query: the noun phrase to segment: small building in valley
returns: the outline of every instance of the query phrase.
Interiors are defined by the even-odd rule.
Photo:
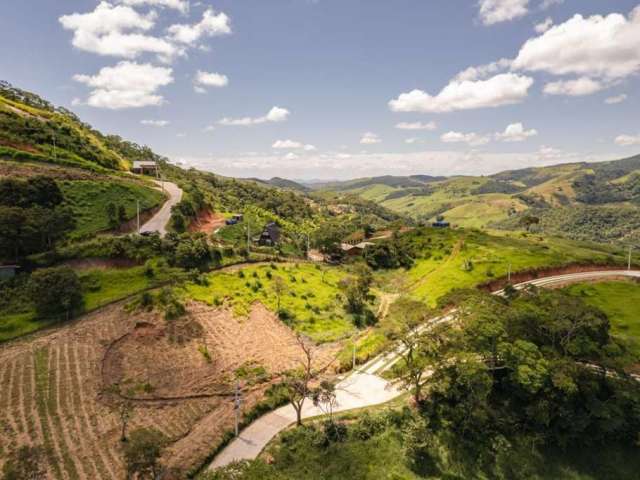
[[[140,174],[144,174],[156,176],[158,172],[158,167],[156,162],[152,161],[134,161],[131,170],[133,173]]]
[[[361,256],[368,247],[374,245],[373,243],[369,242],[360,242],[360,243],[353,245],[346,243],[342,243],[341,246],[342,251],[348,256],[353,257],[357,256]]]
[[[275,222],[269,222],[264,228],[258,240],[259,245],[264,246],[274,246],[279,243],[281,234],[279,225]]]
[[[18,265],[0,265],[0,281],[9,279],[15,277],[16,274],[19,267]]]

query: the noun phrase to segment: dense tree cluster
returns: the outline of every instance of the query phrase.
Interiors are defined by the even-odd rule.
[[[640,427],[640,390],[636,381],[629,378],[622,369],[624,349],[609,336],[609,321],[604,313],[562,292],[532,290],[504,299],[475,291],[460,295],[465,299],[459,304],[456,323],[452,328],[432,330],[424,340],[428,345],[416,349],[433,373],[423,385],[428,398],[420,403],[421,417],[407,437],[408,450],[416,469],[423,473],[446,472],[448,459],[441,456],[444,450],[471,461],[469,465],[474,471],[501,468],[516,469],[506,477],[523,478],[527,464],[499,464],[522,448],[530,449],[532,461],[539,446],[553,446],[562,449],[570,446],[617,442],[633,445]]]
[[[47,177],[34,177],[26,180],[7,178],[0,180],[0,259],[18,261],[22,256],[50,249],[74,227],[75,223],[71,211],[61,205],[63,198],[61,191],[55,181]]]

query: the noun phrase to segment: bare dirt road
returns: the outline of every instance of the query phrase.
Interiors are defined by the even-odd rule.
[[[151,219],[141,226],[140,233],[153,232],[158,232],[162,236],[166,235],[167,231],[166,228],[169,222],[171,215],[171,210],[173,206],[180,202],[182,198],[183,192],[176,184],[169,182],[154,181],[162,189],[164,185],[164,191],[170,196],[162,207]]]

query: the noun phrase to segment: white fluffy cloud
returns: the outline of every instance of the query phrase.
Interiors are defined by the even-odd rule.
[[[471,146],[479,146],[484,145],[490,142],[490,137],[488,136],[478,134],[473,132],[469,133],[465,133],[453,131],[451,131],[442,135],[441,138],[442,142],[447,143],[465,143]]]
[[[543,22],[536,24],[534,28],[536,32],[540,34],[545,32],[549,30],[552,26],[553,24],[553,20],[549,17],[547,17]]]
[[[165,7],[175,9],[183,13],[187,13],[189,10],[189,0],[116,0],[116,3],[121,3],[127,5],[136,7],[139,6],[144,6],[146,5],[154,7]]]
[[[152,12],[146,15],[142,15],[128,6],[122,5],[115,6],[103,1],[90,13],[77,13],[61,16],[59,20],[64,29],[73,31],[73,37],[72,44],[78,49],[106,56],[114,56],[132,59],[143,53],[155,53],[164,60],[169,60],[184,51],[165,39],[149,35],[145,33],[155,25],[156,15]]]
[[[203,87],[216,87],[218,88],[227,86],[229,82],[228,77],[224,75],[217,73],[210,72],[198,71],[195,77],[194,82],[196,90],[200,93],[202,93],[205,91]]]
[[[272,148],[277,149],[302,150],[308,152],[315,151],[316,147],[312,145],[300,142],[287,139],[288,140],[277,140],[272,146]]]
[[[605,99],[605,103],[609,105],[618,104],[623,102],[627,99],[627,95],[625,94],[620,94],[620,95],[609,97]]]
[[[421,139],[414,137],[409,138],[405,139],[405,143],[408,144],[412,144],[421,143]]]
[[[235,119],[227,117],[221,119],[218,123],[223,126],[252,126],[267,123],[276,123],[285,121],[289,117],[290,113],[287,109],[275,106],[265,115],[260,117],[244,117]]]
[[[608,79],[616,79],[623,78],[640,71],[640,5],[627,17],[619,13],[613,13],[606,16],[596,15],[585,18],[581,15],[576,15],[564,23],[552,27],[540,36],[529,40],[522,46],[513,64],[513,69],[533,71],[542,71],[557,75],[575,75]]]
[[[617,145],[622,146],[640,146],[640,133],[636,135],[620,135],[614,140]]]
[[[170,124],[170,122],[166,120],[142,120],[141,123],[142,125],[158,127],[164,127]]]
[[[86,103],[91,106],[99,108],[115,109],[134,108],[149,106],[160,105],[164,102],[164,98],[157,93],[158,89],[173,82],[172,68],[157,67],[150,64],[139,64],[134,62],[124,61],[112,67],[104,67],[95,75],[75,75],[73,79],[92,88]]]
[[[395,112],[415,112],[438,113],[498,106],[520,103],[528,95],[528,89],[535,83],[532,78],[512,73],[502,73],[485,80],[461,80],[457,78],[453,80],[438,94],[434,96],[417,89],[407,93],[403,93],[396,99],[389,101],[389,107]]]
[[[381,143],[381,140],[378,135],[372,132],[365,132],[360,140],[360,144],[369,145],[377,144]]]
[[[562,80],[546,84],[544,88],[544,93],[551,95],[584,96],[594,94],[606,87],[603,84],[596,80],[591,79],[587,77],[582,77],[574,80]]]
[[[437,124],[433,121],[427,123],[419,122],[401,122],[396,124],[395,128],[403,130],[429,130],[429,131],[437,129]]]
[[[521,122],[517,122],[519,123],[514,123],[507,126],[504,132],[498,133],[496,134],[496,138],[505,142],[520,142],[525,140],[528,138],[538,135],[538,130],[533,129],[526,130]]]
[[[196,45],[201,38],[228,34],[231,34],[230,20],[228,16],[222,12],[216,13],[213,9],[209,8],[204,12],[202,20],[198,23],[194,24],[176,24],[169,27],[168,31],[170,36],[173,41],[191,46]]]
[[[480,8],[479,14],[481,20],[484,25],[490,25],[515,19],[523,16],[528,13],[528,6],[529,0],[480,0],[479,4]]]

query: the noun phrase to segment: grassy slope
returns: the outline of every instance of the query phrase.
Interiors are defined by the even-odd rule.
[[[281,307],[294,315],[293,327],[318,342],[334,341],[354,333],[355,329],[350,317],[344,310],[342,300],[337,297],[340,292],[339,281],[347,275],[345,271],[337,268],[319,267],[309,264],[297,265],[256,265],[242,268],[243,278],[239,272],[215,272],[208,275],[209,286],[191,284],[186,287],[187,293],[191,298],[211,304],[225,302],[232,307],[237,315],[243,316],[248,314],[252,303],[259,301],[273,311],[277,311],[277,298],[273,290],[273,279],[280,276],[287,286],[287,292],[281,298]],[[259,289],[255,287],[258,282],[262,285]],[[268,278],[269,273],[273,278]]]
[[[428,192],[417,193],[415,185],[405,185],[398,179],[391,183],[386,183],[384,178],[370,179],[369,182],[363,179],[326,186],[322,188],[354,193],[380,204],[394,211],[418,218],[432,218],[437,214],[443,214],[453,223],[464,227],[481,228],[508,219],[513,212],[521,212],[529,208],[519,195],[545,202],[553,208],[565,203],[574,203],[577,199],[572,183],[585,175],[609,175],[612,170],[619,171],[619,177],[609,180],[612,185],[633,181],[635,177],[633,173],[640,164],[640,159],[634,158],[599,164],[584,164],[580,163],[527,169],[500,173],[490,177],[454,177],[425,184]],[[506,187],[517,189],[516,193],[480,193],[478,189],[491,186],[490,182],[497,182]]]
[[[411,269],[406,272],[399,271],[380,273],[381,281],[388,284],[397,291],[408,292],[432,305],[442,296],[454,289],[472,287],[491,279],[506,276],[510,263],[512,273],[533,268],[560,266],[572,263],[602,263],[616,259],[623,263],[623,254],[606,247],[579,243],[561,239],[536,236],[523,237],[514,235],[495,236],[476,231],[460,230],[441,230],[426,228],[411,233],[421,245],[422,255]],[[471,262],[473,268],[465,270],[465,262]]]
[[[106,269],[92,269],[78,272],[84,291],[84,308],[86,312],[91,311],[116,301],[121,300],[144,290],[151,288],[171,278],[172,272],[170,268],[166,270],[156,269],[156,275],[150,278],[146,276],[144,265],[130,268]],[[25,303],[21,307],[21,311],[5,312],[0,311],[0,342],[21,336],[55,324],[58,319],[38,319],[33,306]]]
[[[93,132],[77,120],[63,114],[42,108],[38,108],[0,96],[0,112],[7,132],[16,134],[21,138],[17,142],[8,137],[7,141],[0,141],[0,156],[12,157],[17,160],[32,160],[90,169],[96,171],[128,169],[130,162],[112,150]],[[54,152],[52,138],[57,137],[57,144]],[[93,158],[89,159],[85,157],[89,151]]]
[[[82,238],[95,233],[109,229],[109,224],[105,207],[110,203],[125,207],[127,220],[135,218],[136,214],[136,200],[140,200],[140,212],[157,206],[164,202],[164,196],[160,191],[133,182],[117,181],[109,179],[101,181],[84,180],[80,181],[70,181],[66,180],[59,183],[65,198],[65,204],[71,207],[75,215],[77,224],[71,238]]]
[[[640,284],[627,281],[616,281],[614,282],[588,283],[576,284],[566,288],[571,294],[581,297],[589,304],[597,307],[606,313],[611,322],[613,334],[627,342],[631,347],[634,355],[640,358]]]

